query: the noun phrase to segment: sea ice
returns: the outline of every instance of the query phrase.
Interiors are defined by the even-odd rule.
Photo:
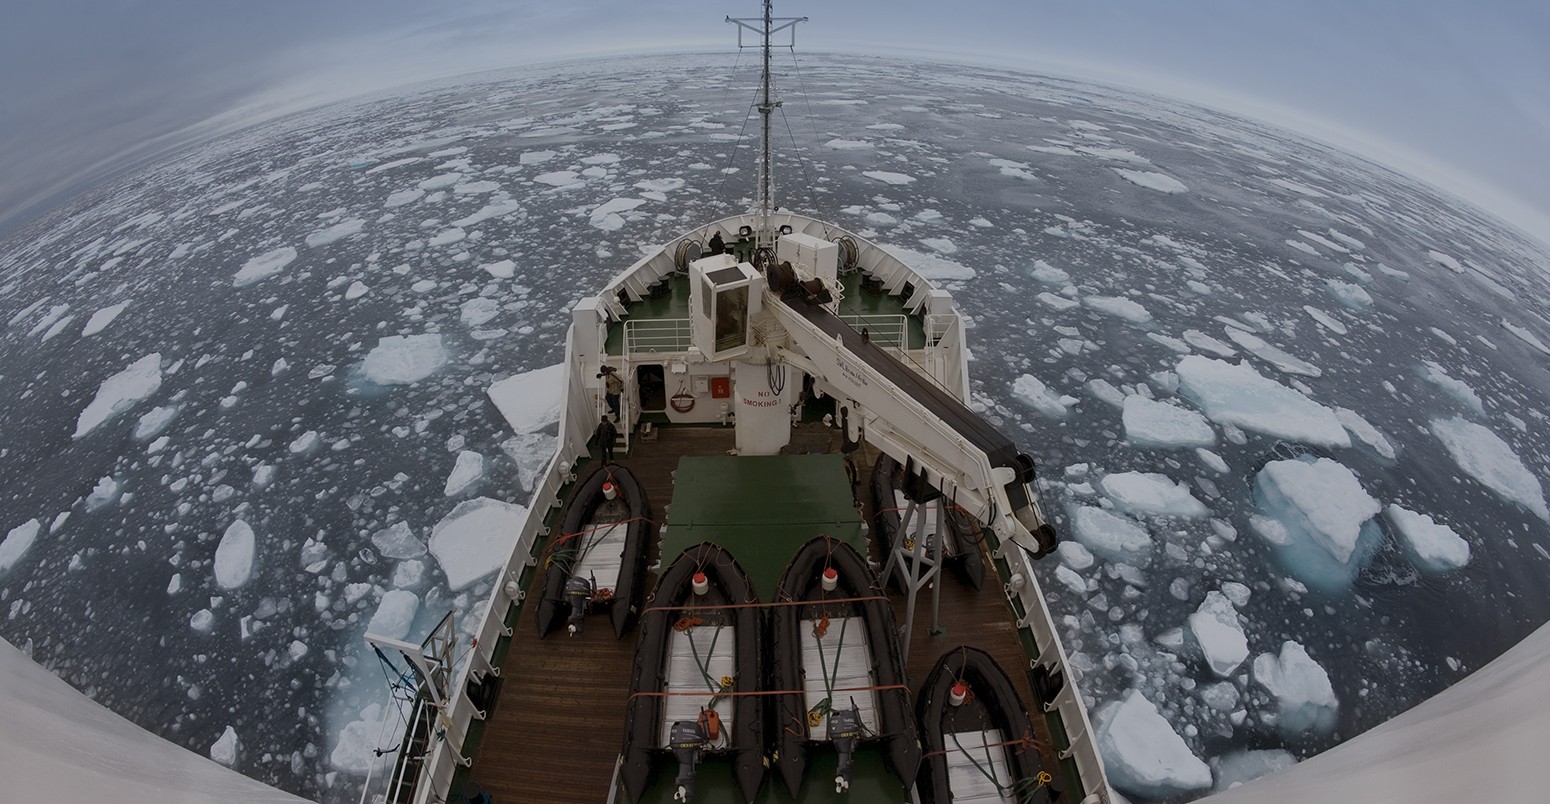
[[[1096,714],[1096,740],[1110,781],[1122,790],[1142,797],[1160,799],[1208,787],[1213,783],[1210,768],[1194,754],[1186,743],[1139,689],[1131,689],[1120,701],[1107,705]]]
[[[254,531],[244,520],[236,519],[225,531],[216,549],[214,559],[214,571],[215,579],[220,588],[228,590],[239,588],[248,582],[252,573],[256,548]]]
[[[1135,324],[1146,324],[1152,320],[1151,314],[1140,304],[1130,299],[1122,297],[1089,296],[1082,299],[1082,303],[1091,309],[1104,314],[1116,317]]]
[[[1188,191],[1188,187],[1177,179],[1162,173],[1153,171],[1140,171],[1121,168],[1112,169],[1127,181],[1142,187],[1169,194],[1180,194]]]
[[[1187,618],[1189,631],[1213,673],[1220,678],[1229,678],[1249,655],[1248,642],[1234,605],[1224,594],[1218,591],[1208,592],[1200,607]]]
[[[1305,304],[1303,308],[1305,313],[1315,320],[1318,324],[1336,334],[1343,335],[1348,334],[1348,328],[1342,323],[1333,317],[1319,309]]]
[[[156,406],[139,418],[131,434],[136,441],[147,441],[154,438],[162,433],[176,417],[180,409],[177,405]]]
[[[1063,419],[1068,415],[1070,407],[1080,401],[1073,397],[1060,395],[1046,386],[1039,380],[1031,375],[1021,375],[1014,383],[1011,390],[1014,397],[1040,414],[1053,419]]]
[[[422,180],[417,185],[418,189],[429,191],[443,190],[454,186],[464,180],[464,174],[456,172],[450,172]]]
[[[1461,470],[1505,500],[1523,506],[1545,520],[1550,522],[1550,511],[1547,507],[1540,481],[1525,465],[1509,445],[1488,428],[1455,417],[1443,420],[1431,420],[1430,430],[1442,443]]]
[[[346,725],[337,737],[334,748],[329,755],[329,766],[339,771],[364,776],[375,767],[382,768],[393,758],[393,752],[378,756],[376,739],[384,732],[384,724],[390,717],[396,719],[397,715],[384,708],[380,703],[372,703],[360,712],[360,718]]]
[[[1215,452],[1201,448],[1195,448],[1195,454],[1198,460],[1209,469],[1218,474],[1226,474],[1229,470],[1229,464]]]
[[[409,591],[396,589],[385,592],[365,631],[372,635],[401,641],[409,634],[420,603],[418,595]]]
[[[509,279],[513,277],[515,272],[515,263],[511,260],[507,259],[481,265],[481,268],[493,277],[501,279]]]
[[[1550,355],[1550,347],[1526,328],[1514,324],[1506,319],[1501,319],[1501,326],[1524,342],[1543,354]]]
[[[467,232],[463,228],[457,227],[451,227],[440,232],[430,238],[427,242],[427,246],[432,247],[437,247],[454,244],[463,241],[467,236]]]
[[[1282,735],[1292,738],[1305,736],[1309,733],[1327,733],[1335,727],[1339,704],[1327,673],[1307,652],[1301,644],[1289,640],[1283,643],[1279,656],[1269,653],[1259,655],[1253,662],[1253,679],[1278,699],[1280,710],[1277,725]]]
[[[400,521],[373,534],[372,541],[378,552],[385,557],[395,559],[411,559],[425,554],[427,548],[414,534],[408,523]]]
[[[240,288],[248,286],[278,274],[297,258],[299,252],[293,247],[286,246],[272,250],[248,260],[233,277],[235,286]]]
[[[1042,283],[1055,285],[1063,287],[1070,283],[1070,276],[1068,272],[1053,266],[1042,260],[1036,260],[1030,276],[1035,280]]]
[[[1151,536],[1145,527],[1129,519],[1094,506],[1072,506],[1069,512],[1073,538],[1093,553],[1113,563],[1122,563],[1137,567],[1144,567],[1149,563],[1152,546]]]
[[[292,454],[302,454],[311,451],[319,444],[321,436],[317,431],[311,430],[305,432],[292,441],[288,446],[288,451]]]
[[[343,221],[327,228],[307,235],[304,242],[309,247],[313,248],[328,245],[360,232],[365,228],[365,220],[356,218]]]
[[[459,452],[454,466],[445,484],[444,491],[444,496],[459,496],[474,485],[483,477],[485,470],[485,459],[483,455],[477,452],[464,450]]]
[[[228,725],[221,735],[209,749],[209,755],[212,760],[228,767],[234,767],[239,751],[239,742],[238,737],[233,727]]]
[[[1322,370],[1308,362],[1304,361],[1269,343],[1255,335],[1235,327],[1226,327],[1226,333],[1230,339],[1251,353],[1272,365],[1283,373],[1292,374],[1316,378],[1322,376]]]
[[[1110,474],[1101,479],[1098,484],[1103,493],[1113,501],[1119,510],[1132,514],[1197,518],[1209,515],[1209,509],[1192,495],[1187,485],[1175,482],[1166,476],[1158,473],[1127,472]]]
[[[389,336],[380,339],[378,344],[366,357],[363,368],[368,379],[379,385],[406,385],[415,383],[431,375],[446,362],[448,356],[438,333],[406,336]]]
[[[464,302],[460,308],[460,322],[469,327],[479,327],[493,319],[499,314],[499,305],[494,299],[479,297]]]
[[[912,183],[916,180],[914,177],[898,173],[882,171],[864,171],[862,175],[880,182],[891,185],[904,185]]]
[[[93,400],[79,415],[74,438],[80,438],[99,426],[126,411],[153,394],[160,388],[162,378],[160,366],[161,357],[160,353],[153,353],[140,359],[122,371],[108,378],[102,382]]]
[[[418,200],[426,194],[425,190],[417,189],[408,189],[391,193],[387,198],[383,205],[387,208],[394,208],[406,205]]]
[[[1137,395],[1132,395],[1124,398],[1122,418],[1127,441],[1138,446],[1163,448],[1208,447],[1216,443],[1215,433],[1207,421],[1197,412]]]
[[[1459,403],[1478,415],[1484,415],[1485,411],[1481,398],[1468,384],[1451,376],[1437,363],[1428,360],[1421,363],[1422,377],[1442,390]]]
[[[88,337],[99,333],[112,323],[129,305],[129,300],[114,305],[99,309],[88,320],[81,333],[81,337]]]
[[[1266,378],[1246,364],[1235,364],[1190,354],[1180,359],[1177,367],[1182,395],[1199,405],[1206,416],[1214,421],[1256,431],[1275,437],[1330,447],[1350,447],[1349,436],[1333,412],[1296,391]]]
[[[1434,520],[1431,516],[1408,510],[1396,504],[1390,504],[1384,510],[1385,519],[1393,525],[1404,553],[1422,572],[1441,573],[1461,568],[1469,562],[1471,553],[1469,543],[1450,527]]]
[[[344,299],[348,301],[357,299],[369,292],[370,288],[361,281],[356,280],[347,288],[344,294]]]
[[[1367,291],[1358,285],[1335,279],[1326,279],[1325,284],[1328,291],[1336,300],[1345,306],[1354,310],[1363,310],[1373,305],[1373,299]]]
[[[524,490],[531,491],[535,490],[544,470],[555,455],[558,440],[555,436],[544,433],[531,432],[519,434],[501,443],[501,448],[516,465],[518,470],[518,480]]]
[[[564,373],[563,363],[508,377],[491,385],[487,392],[492,401],[516,433],[534,432],[559,421]]]
[[[949,259],[939,254],[918,251],[894,245],[887,245],[884,249],[909,266],[925,279],[946,281],[969,280],[976,278],[976,272],[971,268]]]
[[[1393,460],[1396,456],[1396,451],[1387,437],[1357,412],[1341,407],[1336,407],[1334,411],[1341,424],[1360,441],[1370,447],[1383,458]]]
[[[1295,765],[1298,760],[1294,755],[1283,749],[1252,750],[1252,749],[1224,755],[1212,760],[1216,781],[1212,792],[1219,792],[1236,787],[1258,778]]]
[[[461,590],[498,569],[507,558],[528,514],[524,506],[481,497],[460,503],[434,526],[429,543],[429,551],[436,558],[448,580],[448,586],[453,591]]]
[[[122,485],[120,481],[111,476],[103,476],[97,483],[85,500],[84,505],[87,511],[97,510],[110,504],[118,498]]]
[[[1262,536],[1277,546],[1278,557],[1298,580],[1328,592],[1344,591],[1382,545],[1382,535],[1372,520],[1382,506],[1367,493],[1351,470],[1330,458],[1304,458],[1270,461],[1255,475],[1254,496],[1262,516],[1251,521]]]
[[[11,529],[4,540],[0,542],[0,573],[5,573],[15,566],[18,562],[33,545],[42,527],[41,522],[35,518]]]

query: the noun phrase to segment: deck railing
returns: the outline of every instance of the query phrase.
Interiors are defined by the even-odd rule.
[[[624,321],[624,349],[625,355],[686,352],[689,348],[691,337],[690,318],[674,318],[672,319],[650,319],[630,320]]]
[[[907,328],[906,317],[901,314],[840,314],[839,318],[858,332],[866,331],[870,340],[883,346],[904,350],[908,348],[907,341]]]

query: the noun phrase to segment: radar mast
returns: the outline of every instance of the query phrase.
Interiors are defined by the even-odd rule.
[[[727,22],[737,25],[739,29],[739,48],[744,48],[743,33],[745,29],[760,36],[762,51],[761,97],[758,107],[762,121],[757,197],[757,244],[762,247],[772,247],[775,239],[770,220],[774,208],[773,189],[772,113],[781,103],[772,99],[771,55],[772,51],[771,36],[782,31],[790,31],[790,43],[786,46],[794,48],[795,38],[795,25],[807,21],[807,17],[773,18],[771,0],[765,0],[763,17],[754,18],[726,18]]]

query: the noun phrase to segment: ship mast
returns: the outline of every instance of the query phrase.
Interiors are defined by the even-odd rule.
[[[757,196],[758,212],[757,241],[760,246],[773,246],[774,235],[770,220],[773,210],[773,182],[772,112],[782,104],[772,98],[771,87],[772,35],[787,30],[791,30],[789,46],[794,47],[795,25],[807,21],[807,17],[776,18],[772,16],[772,1],[765,0],[763,17],[757,18],[726,18],[727,22],[739,25],[739,48],[743,47],[743,29],[760,35],[762,50],[761,96],[758,106],[762,123]]]

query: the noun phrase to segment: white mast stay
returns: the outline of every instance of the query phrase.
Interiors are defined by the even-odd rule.
[[[743,29],[759,35],[762,43],[762,92],[758,107],[762,120],[762,128],[757,197],[758,211],[757,244],[761,247],[773,247],[775,238],[769,219],[774,209],[773,192],[772,113],[781,103],[771,98],[771,36],[782,31],[791,30],[789,47],[795,47],[795,25],[807,21],[807,17],[773,18],[771,0],[765,0],[763,17],[754,18],[726,18],[727,22],[737,25],[739,29],[738,47],[743,49]]]

